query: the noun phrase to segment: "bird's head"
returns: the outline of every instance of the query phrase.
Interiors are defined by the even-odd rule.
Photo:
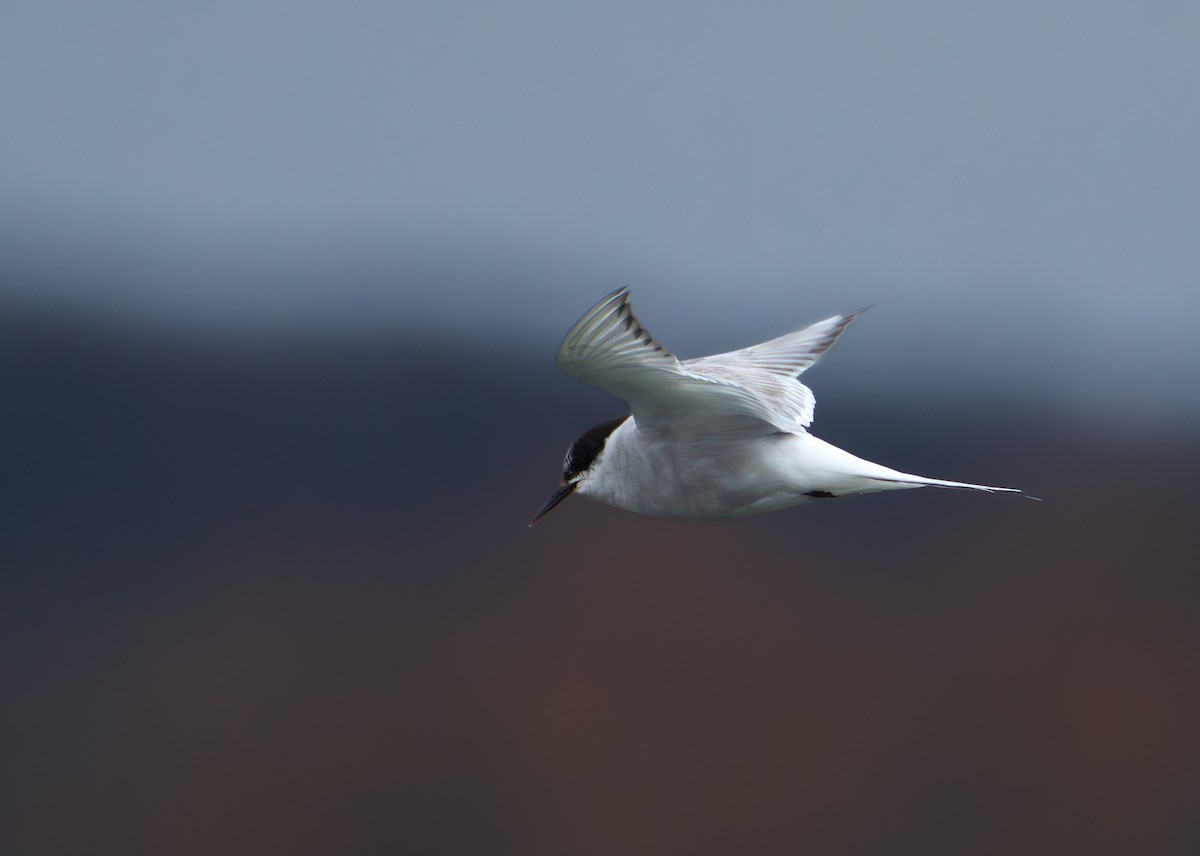
[[[550,497],[529,524],[531,526],[575,491],[591,477],[605,448],[609,438],[618,427],[627,420],[627,416],[605,422],[590,429],[582,434],[573,442],[564,459],[561,485]]]

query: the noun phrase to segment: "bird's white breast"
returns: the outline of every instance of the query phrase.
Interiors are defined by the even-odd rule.
[[[579,493],[611,505],[649,515],[699,519],[734,517],[777,509],[809,501],[807,485],[794,464],[807,436],[766,432],[758,436],[731,438],[722,434],[685,435],[639,432],[632,417],[612,433],[589,478],[580,485]]]

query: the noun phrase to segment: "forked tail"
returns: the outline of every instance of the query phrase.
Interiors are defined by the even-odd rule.
[[[912,475],[900,474],[896,477],[889,477],[871,476],[873,480],[893,483],[899,485],[918,487],[929,486],[944,488],[973,490],[991,493],[1015,493],[1025,498],[1040,501],[1039,498],[1024,493],[1021,489],[1006,487],[1002,487],[928,478]]]
[[[825,442],[809,434],[800,435],[799,442],[794,445],[800,465],[808,474],[821,474],[813,482],[819,493],[839,496],[885,490],[917,488],[927,486],[997,493],[1013,493],[1025,496],[1020,489],[930,478],[890,468],[865,460]]]

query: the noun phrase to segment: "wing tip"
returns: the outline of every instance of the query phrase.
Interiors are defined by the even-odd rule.
[[[672,367],[678,365],[677,358],[651,335],[635,316],[630,299],[630,287],[626,285],[612,291],[593,306],[576,322],[564,337],[553,362],[576,379],[582,379],[577,371],[571,368],[594,357],[610,363],[614,360],[628,364],[650,355],[666,359]]]
[[[842,317],[847,325],[859,317],[875,307],[878,303],[872,303],[860,307],[849,312],[842,314]]]

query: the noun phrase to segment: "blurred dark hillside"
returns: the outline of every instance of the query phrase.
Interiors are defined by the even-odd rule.
[[[1024,409],[1016,401],[927,396],[906,406],[849,399],[814,376],[818,435],[874,460],[933,476],[1021,486],[1046,501],[930,490],[817,504],[748,520],[702,525],[643,518],[574,499],[528,530],[572,437],[622,407],[559,376],[545,354],[474,352],[424,333],[357,341],[285,334],[266,341],[157,332],[87,319],[9,312],[0,334],[0,602],[5,656],[1,850],[22,854],[633,853],[1192,853],[1200,849],[1200,591],[1195,493],[1200,461],[1195,425],[1159,425],[1108,435],[1067,413]]]

